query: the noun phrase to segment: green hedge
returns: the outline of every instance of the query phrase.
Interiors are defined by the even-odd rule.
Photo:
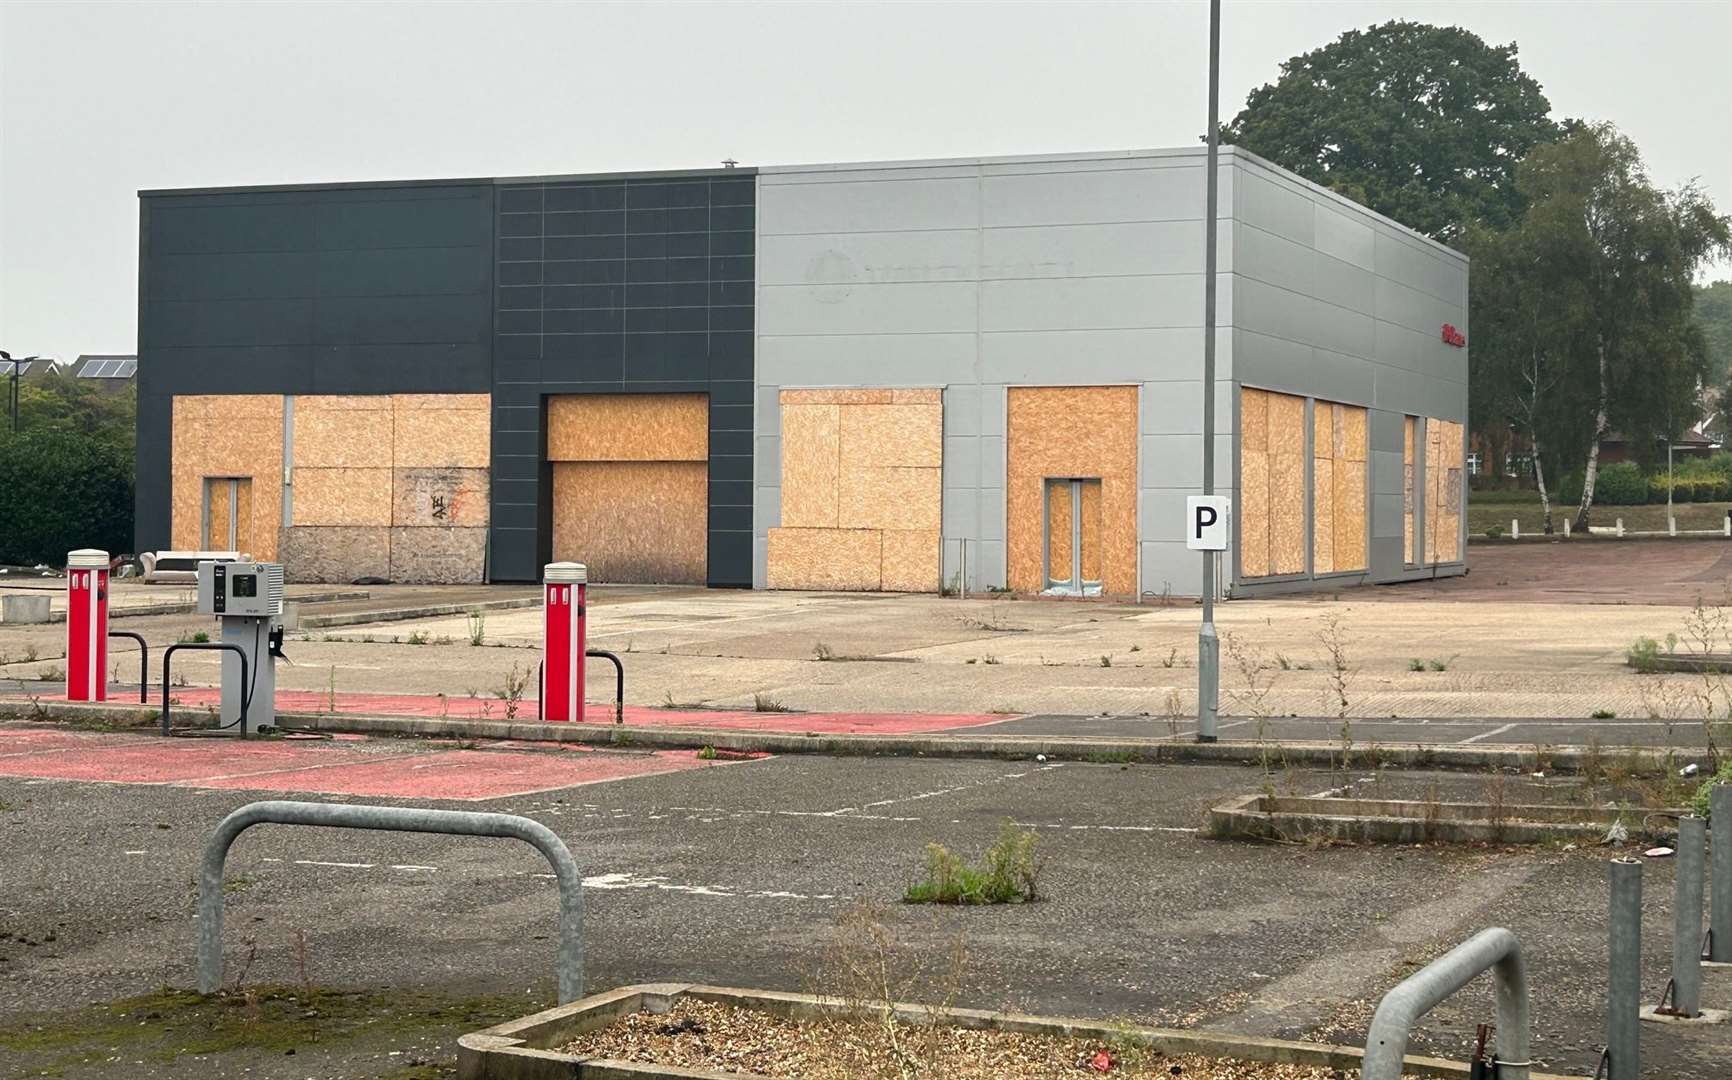
[[[1596,485],[1595,504],[1610,506],[1648,504],[1664,504],[1667,500],[1667,477],[1663,470],[1645,478],[1633,462],[1616,462],[1601,467]],[[1686,470],[1674,470],[1672,491],[1674,503],[1732,501],[1732,472],[1723,471],[1718,467],[1722,462],[1732,467],[1732,454],[1721,454],[1707,462],[1693,461]],[[1561,505],[1576,505],[1581,501],[1583,482],[1580,470],[1564,474],[1555,492],[1555,501]]]
[[[56,429],[26,430],[0,437],[0,563],[61,566],[68,551],[90,546],[118,554],[132,551],[133,513],[133,465],[130,455],[118,446],[80,432]]]

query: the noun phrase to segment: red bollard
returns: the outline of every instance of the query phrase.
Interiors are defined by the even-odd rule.
[[[585,613],[587,573],[584,564],[568,562],[546,564],[544,571],[544,671],[540,705],[541,720],[555,722],[582,722],[584,709],[586,632]]]
[[[67,635],[66,698],[72,701],[105,701],[106,697],[108,603],[110,558],[107,552],[95,549],[80,549],[69,552],[67,559]]]

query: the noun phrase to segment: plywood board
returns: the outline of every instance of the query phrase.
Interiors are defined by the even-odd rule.
[[[1415,544],[1416,539],[1415,532],[1415,453],[1416,449],[1415,432],[1418,418],[1408,415],[1404,420],[1404,473],[1403,484],[1404,560],[1409,566],[1419,562]]]
[[[487,394],[454,394],[391,394],[392,408],[399,410],[461,410],[489,412],[491,408],[491,396]]]
[[[404,405],[393,411],[394,434],[390,464],[396,467],[460,467],[485,468],[490,465],[490,411],[467,409],[421,408]],[[410,400],[422,400],[421,395]]]
[[[1007,471],[1008,577],[1011,589],[1036,592],[1045,586],[1042,556],[1044,543],[1043,482],[1048,477],[1093,477],[1102,480],[1102,590],[1109,595],[1132,596],[1137,589],[1137,474],[1138,392],[1136,387],[1082,386],[1078,387],[1010,387],[1008,393]]]
[[[1335,456],[1335,437],[1337,409],[1324,402],[1316,402],[1313,411],[1313,426],[1312,453],[1316,458],[1331,459]]]
[[[837,525],[842,528],[869,528],[915,530],[940,528],[942,495],[940,470],[929,468],[902,468],[856,467],[843,471],[840,477]]]
[[[1337,567],[1335,557],[1335,511],[1334,474],[1335,462],[1327,458],[1318,458],[1313,460],[1312,554],[1313,571],[1320,574],[1333,572]],[[1327,413],[1325,409],[1319,409],[1318,413]]]
[[[850,530],[830,528],[773,528],[768,531],[767,556],[767,586],[774,589],[806,589],[874,591],[881,589],[883,534],[880,530]]]
[[[940,533],[935,530],[886,530],[882,534],[881,590],[891,592],[936,592],[940,587]]]
[[[484,578],[487,531],[485,527],[444,528],[438,527],[400,527],[390,529],[388,578],[397,583],[430,584],[479,584]]]
[[[703,584],[707,574],[707,464],[703,462],[558,462],[553,465],[552,543],[554,559],[583,562],[589,567],[590,581]]]
[[[1271,453],[1269,508],[1270,530],[1270,573],[1278,575],[1298,574],[1305,570],[1308,539],[1305,529],[1305,459],[1301,453]],[[1274,443],[1276,431],[1271,428],[1271,439]]]
[[[171,406],[170,486],[171,548],[197,549],[203,546],[204,480],[209,477],[239,477],[252,479],[249,521],[243,531],[251,540],[250,554],[262,561],[275,561],[281,508],[283,398],[278,395],[177,395]]]
[[[230,543],[229,537],[234,518],[233,482],[217,478],[205,478],[203,482],[206,493],[206,507],[204,513],[204,534],[199,547],[210,550],[228,550]]]
[[[1073,539],[1074,535],[1074,515],[1069,481],[1060,479],[1046,481],[1046,580],[1054,582],[1071,582],[1074,563]]]
[[[489,473],[487,469],[457,468],[400,468],[393,471],[391,486],[393,504],[391,524],[400,527],[485,527],[489,518]]]
[[[1305,399],[1291,395],[1270,393],[1268,397],[1268,449],[1271,454],[1303,455],[1305,451]]]
[[[1240,436],[1242,449],[1263,452],[1268,450],[1268,392],[1258,389],[1245,387],[1240,390]]]
[[[1264,451],[1245,448],[1240,453],[1239,557],[1241,574],[1248,578],[1266,576],[1269,572],[1269,471],[1268,454]]]
[[[292,460],[294,468],[390,468],[392,463],[394,434],[394,415],[387,395],[363,398],[296,397],[293,427]],[[367,402],[375,407],[363,408],[357,405],[331,408],[331,402]]]
[[[291,510],[294,526],[386,526],[392,523],[392,470],[388,468],[297,468],[293,473],[293,490]]]
[[[1078,509],[1081,575],[1084,582],[1097,582],[1101,580],[1103,564],[1101,554],[1103,506],[1101,484],[1097,481],[1087,481],[1080,485],[1080,505]]]
[[[916,404],[941,405],[942,399],[942,389],[935,387],[927,388],[892,388],[891,393],[891,401],[895,404]]]
[[[1367,413],[1364,408],[1355,406],[1337,406],[1337,415],[1341,430],[1337,435],[1335,458],[1339,460],[1362,462],[1367,461]]]
[[[709,455],[708,400],[705,394],[586,394],[549,397],[547,420],[548,459],[552,461],[706,461]]]
[[[1333,463],[1332,489],[1334,569],[1338,571],[1364,570],[1368,568],[1366,475],[1364,462],[1355,461],[1338,461]]]
[[[297,418],[304,413],[339,411],[392,411],[394,398],[390,395],[296,395],[294,408]]]
[[[895,404],[897,391],[891,388],[819,388],[815,389],[792,389],[780,391],[780,399],[784,405],[832,404]]]
[[[249,478],[241,478],[236,480],[234,487],[235,541],[235,550],[246,552],[253,551],[255,542],[252,497],[253,481]]]
[[[839,407],[833,404],[789,404],[785,392],[782,414],[781,510],[784,527],[835,527],[838,523],[840,451],[840,430]]]
[[[942,408],[936,404],[898,404],[882,405],[860,404],[839,407],[841,432],[840,467],[844,477],[851,469],[868,466],[893,466],[939,468],[942,464]]]
[[[294,526],[280,530],[280,551],[287,582],[295,583],[347,584],[363,578],[392,579],[389,530],[384,527],[343,527]]]

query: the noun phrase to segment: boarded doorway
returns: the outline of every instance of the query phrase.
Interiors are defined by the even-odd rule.
[[[201,546],[205,550],[234,551],[248,553],[253,550],[252,507],[252,481],[250,477],[207,477],[204,482]]]
[[[1060,595],[1099,596],[1102,590],[1102,488],[1100,478],[1049,478],[1046,482],[1045,510],[1046,520],[1046,592]]]
[[[708,399],[702,394],[559,395],[548,400],[548,454],[552,475],[552,558],[585,563],[591,582],[705,584],[707,576],[708,504]]]

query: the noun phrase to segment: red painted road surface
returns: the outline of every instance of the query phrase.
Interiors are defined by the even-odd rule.
[[[77,733],[54,729],[0,728],[0,777],[164,785],[204,789],[228,789],[441,800],[485,800],[728,763],[698,759],[696,751],[621,751],[538,744],[533,753],[515,749],[451,750],[434,743],[385,742],[360,739],[248,742],[227,739],[164,738],[146,735]]]
[[[845,713],[762,713],[747,711],[672,709],[626,705],[623,718],[627,725],[802,733],[906,735],[966,728],[1001,722],[1009,717],[1001,714]],[[433,695],[338,693],[333,697],[325,691],[278,690],[274,701],[278,711],[316,713],[320,712],[506,720],[504,702],[494,698],[442,697]],[[174,702],[192,708],[217,705],[218,691],[214,688],[187,687],[173,690]],[[591,702],[585,707],[586,724],[605,724],[613,721],[613,706]],[[516,719],[526,721],[538,719],[537,701],[526,699],[520,702]]]

